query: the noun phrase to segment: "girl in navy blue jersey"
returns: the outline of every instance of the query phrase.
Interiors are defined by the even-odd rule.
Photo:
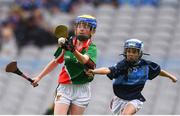
[[[108,77],[112,80],[113,80],[113,89],[115,96],[112,100],[111,103],[110,107],[113,114],[118,115],[120,114],[125,115],[130,115],[135,114],[138,110],[142,108],[143,102],[147,101],[146,100],[141,93],[147,80],[151,80],[158,76],[158,75],[166,77],[170,79],[174,82],[176,82],[177,78],[171,74],[161,69],[159,65],[151,61],[148,61],[141,58],[143,54],[142,47],[143,49],[143,42],[137,39],[130,39],[125,42],[124,47],[124,56],[125,58],[121,61],[119,61],[115,66],[107,67],[109,68],[104,67],[92,70],[87,70],[89,71],[85,73],[88,75],[100,74],[105,75],[106,73]]]

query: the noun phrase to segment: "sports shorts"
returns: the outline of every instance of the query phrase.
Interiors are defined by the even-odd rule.
[[[136,108],[136,112],[140,110],[142,108],[143,104],[143,102],[137,99],[131,100],[125,100],[120,98],[116,96],[111,100],[110,107],[111,111],[113,114],[114,115],[120,115],[125,107],[126,105],[130,103],[131,104]]]
[[[70,105],[71,103],[81,107],[87,107],[89,103],[91,97],[90,84],[91,83],[87,83],[85,84],[61,84],[57,87],[56,94],[54,102],[57,103],[62,103]]]

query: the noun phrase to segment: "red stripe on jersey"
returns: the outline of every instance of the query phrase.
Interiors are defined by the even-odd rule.
[[[72,83],[69,75],[66,70],[65,66],[64,65],[58,79],[58,82],[62,84],[71,84]]]
[[[64,49],[62,52],[58,57],[57,59],[56,57],[57,62],[61,64],[62,62],[63,64],[64,58]]]
[[[84,47],[86,50],[87,51],[90,44],[91,44],[92,40],[90,39],[87,40],[82,42],[83,44],[83,46],[82,47],[77,49],[80,53]],[[76,37],[74,40],[73,38],[73,45],[75,45],[76,47],[77,41]]]

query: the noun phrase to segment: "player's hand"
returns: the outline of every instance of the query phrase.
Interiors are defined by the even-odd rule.
[[[38,77],[36,77],[32,79],[33,81],[34,82],[30,84],[34,87],[37,87],[38,85],[39,80],[40,82],[40,78]]]
[[[94,73],[92,69],[88,69],[90,70],[86,71],[86,75],[87,75],[91,77],[95,76],[94,75]]]
[[[75,46],[73,44],[73,39],[71,38],[67,40],[66,40],[64,44],[62,44],[62,48],[68,51],[71,51],[73,53],[75,50]]]

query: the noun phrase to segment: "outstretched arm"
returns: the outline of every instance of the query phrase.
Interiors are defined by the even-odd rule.
[[[95,74],[105,75],[110,73],[111,72],[109,68],[103,67],[102,68],[94,69],[95,70],[89,69],[86,73],[87,75],[92,76]]]
[[[164,70],[161,70],[160,74],[158,75],[165,77],[166,77],[172,80],[174,83],[177,82],[177,78],[173,75]]]
[[[105,75],[110,73],[111,72],[109,68],[103,67],[101,68],[100,68],[92,70],[93,75],[94,74],[98,74]]]
[[[35,87],[36,84],[37,86],[37,84],[42,78],[53,70],[58,64],[55,59],[54,59],[50,62],[49,63],[41,72],[38,76],[33,79],[35,81],[31,84]]]

